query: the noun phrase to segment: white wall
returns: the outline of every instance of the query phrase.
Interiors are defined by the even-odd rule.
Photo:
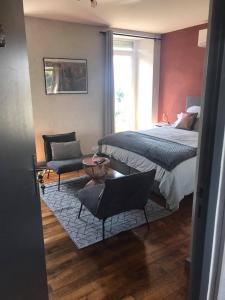
[[[28,17],[26,20],[27,43],[30,68],[31,84],[36,141],[37,155],[38,161],[44,160],[43,144],[41,134],[49,134],[62,133],[72,131],[77,131],[77,136],[81,142],[82,151],[85,153],[91,152],[91,148],[96,145],[98,140],[103,135],[103,105],[104,83],[104,44],[103,37],[99,32],[101,28],[93,26],[83,25]],[[83,58],[88,60],[88,95],[45,95],[43,64],[43,57],[56,58],[76,58],[81,59]]]

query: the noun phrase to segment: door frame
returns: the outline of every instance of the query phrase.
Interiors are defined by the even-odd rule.
[[[202,111],[202,125],[199,144],[199,151],[198,172],[197,185],[194,202],[193,235],[192,256],[190,278],[190,285],[189,298],[195,300],[209,300],[217,299],[219,284],[221,256],[224,244],[225,230],[223,222],[225,205],[224,190],[222,179],[225,173],[224,166],[220,163],[224,161],[225,140],[224,136],[225,130],[225,84],[221,84],[225,79],[225,4],[224,0],[211,0],[209,21],[205,78]]]

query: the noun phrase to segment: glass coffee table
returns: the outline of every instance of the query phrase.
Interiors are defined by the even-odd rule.
[[[108,179],[116,178],[124,176],[124,175],[110,168],[110,161],[108,158],[104,157],[88,157],[84,159],[83,159],[82,163],[83,163],[84,170],[87,175],[91,177],[91,179],[86,185],[86,186],[100,184],[104,183],[105,180]]]

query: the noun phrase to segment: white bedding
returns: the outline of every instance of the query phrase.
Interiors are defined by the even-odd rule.
[[[175,210],[179,208],[179,204],[182,199],[187,195],[191,194],[194,190],[195,181],[196,163],[196,157],[187,160],[181,163],[175,167],[172,171],[168,171],[144,157],[135,153],[114,146],[106,145],[102,145],[101,152],[116,159],[137,170],[142,172],[151,170],[156,167],[156,179],[159,183],[159,188],[161,193],[165,198],[167,202],[168,206],[171,210]],[[173,127],[161,127],[159,128],[154,128],[149,130],[141,131],[143,133],[147,134],[194,147],[197,147],[198,141],[198,132],[185,130],[177,129]]]

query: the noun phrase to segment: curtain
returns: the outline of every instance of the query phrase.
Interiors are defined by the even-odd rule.
[[[113,60],[113,32],[108,30],[105,34],[105,84],[104,105],[104,135],[110,134],[114,132],[114,81]]]

